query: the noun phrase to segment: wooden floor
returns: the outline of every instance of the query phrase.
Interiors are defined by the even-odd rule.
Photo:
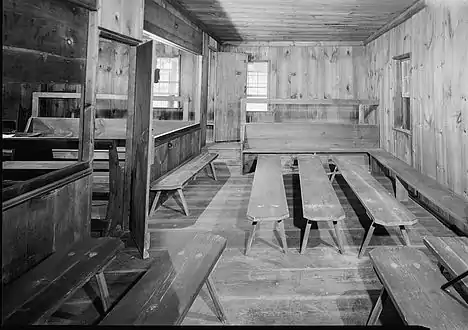
[[[285,174],[284,181],[291,216],[285,223],[289,255],[285,256],[281,250],[279,237],[273,233],[272,226],[263,225],[249,255],[244,257],[244,249],[251,223],[245,219],[253,175],[240,175],[239,167],[229,166],[221,160],[215,164],[218,176],[217,182],[202,173],[184,189],[191,215],[186,217],[177,202],[171,197],[157,210],[149,225],[152,235],[152,248],[169,247],[170,253],[176,253],[187,237],[198,231],[211,231],[228,239],[228,246],[213,273],[214,281],[231,324],[250,325],[363,325],[382,287],[373,270],[367,255],[357,260],[358,248],[370,223],[363,208],[340,176],[333,185],[346,214],[344,225],[344,243],[347,250],[346,255],[339,255],[333,229],[326,223],[312,226],[308,247],[304,256],[298,253],[305,225],[302,215],[299,178],[297,174]],[[151,263],[151,259],[144,261],[138,258],[136,249],[129,244],[127,248],[122,252],[106,271],[112,302],[118,300],[138,279]],[[91,283],[68,301],[49,321],[53,324],[92,324],[98,320],[100,308],[96,283]],[[423,236],[452,236],[456,235],[422,207],[411,200],[405,204],[419,218],[419,223],[409,230],[409,236],[413,246],[427,252],[422,242]],[[198,325],[219,324],[204,288],[184,321],[183,325]],[[376,231],[368,247],[403,245],[401,237],[396,229],[382,229]],[[398,325],[402,322],[389,303],[382,315],[382,325]],[[386,187],[391,190],[391,183],[385,176],[375,176]]]

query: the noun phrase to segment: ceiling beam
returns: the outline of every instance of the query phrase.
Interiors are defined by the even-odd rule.
[[[366,45],[379,37],[390,30],[406,21],[407,20],[426,7],[427,5],[425,0],[416,0],[412,5],[391,21],[382,27],[364,41],[364,45]]]
[[[363,46],[362,41],[307,41],[263,41],[265,42],[257,41],[226,41],[222,43],[222,46],[250,47],[287,47],[302,46],[315,47],[338,46]]]
[[[218,42],[218,44],[221,44],[221,40],[216,36],[214,34],[204,23],[195,17],[182,5],[176,0],[165,0],[165,2],[172,6],[172,7],[178,11],[187,18],[200,29],[210,36],[212,38]]]

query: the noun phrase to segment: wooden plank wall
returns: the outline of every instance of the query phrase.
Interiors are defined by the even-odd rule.
[[[367,56],[369,64],[369,83],[370,97],[379,99],[382,116],[380,117],[381,137],[381,147],[403,159],[413,149],[413,167],[468,199],[468,65],[468,4],[458,1],[450,1],[445,4],[431,0],[427,7],[407,21],[388,32],[366,46]],[[411,97],[412,141],[408,143],[408,137],[393,131],[395,64],[391,57],[411,52]]]
[[[72,243],[89,235],[89,226],[88,213],[91,206],[89,196],[86,192],[90,191],[92,183],[92,176],[88,175],[58,188],[50,190],[46,193],[23,202],[2,212],[2,280],[4,284],[9,282],[41,261],[55,251],[59,251],[67,247]]]
[[[180,51],[181,58],[180,65],[180,95],[185,96],[189,98],[189,120],[191,121],[195,120],[195,112],[197,93],[197,88],[199,87],[197,78],[198,76],[198,56],[192,54],[185,51]]]
[[[276,98],[307,99],[368,99],[367,82],[367,68],[364,46],[352,46],[338,45],[334,46],[285,44],[279,45],[261,45],[245,43],[240,45],[227,45],[221,46],[222,51],[229,52],[247,53],[250,61],[270,61],[268,97],[272,99]],[[291,121],[304,119],[349,122],[356,122],[358,117],[358,107],[314,106],[299,106],[279,106],[269,107],[282,113],[276,117],[281,121]],[[265,113],[251,113],[249,122],[265,121]]]

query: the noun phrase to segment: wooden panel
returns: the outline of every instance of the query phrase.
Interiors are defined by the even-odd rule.
[[[2,282],[7,283],[28,270],[53,252],[65,248],[75,242],[89,235],[90,226],[89,221],[90,200],[88,192],[90,192],[92,176],[89,175],[78,180],[57,188],[53,188],[43,194],[27,200],[2,212]]]
[[[314,41],[337,40],[364,40],[411,5],[415,0],[399,0],[385,3],[375,0],[358,0],[351,2],[344,0],[338,0],[326,2],[318,0],[285,2],[280,0],[261,0],[253,2],[249,0],[232,1],[228,0],[180,0],[179,2],[193,17],[202,22],[218,38],[224,41],[241,40],[269,41],[286,40]]]
[[[200,94],[200,114],[201,136],[201,146],[203,147],[206,143],[207,120],[208,104],[208,93],[209,71],[210,54],[209,47],[209,37],[205,32],[203,35],[203,55],[201,65],[201,77],[200,84],[199,88],[201,89]]]
[[[222,53],[218,53],[217,58],[216,100],[215,105],[216,112],[215,119],[215,142],[228,141],[236,141],[240,140],[240,100],[245,97],[247,78],[247,54]]]
[[[144,30],[175,43],[185,49],[197,54],[202,54],[202,32],[188,24],[183,20],[173,14],[152,0],[145,0],[144,21]]]
[[[143,22],[144,0],[132,0],[132,2],[115,0],[101,0],[101,19],[100,26],[118,33],[138,39],[141,39],[143,30]]]
[[[135,110],[133,128],[133,144],[132,157],[134,160],[132,163],[132,196],[130,210],[130,228],[132,236],[141,254],[142,258],[148,258],[149,240],[147,240],[147,220],[149,209],[149,197],[150,167],[151,161],[149,157],[149,152],[153,146],[153,142],[151,138],[152,124],[152,103],[154,72],[156,59],[154,55],[154,45],[151,40],[137,47],[136,62]]]
[[[394,155],[405,162],[409,165],[413,165],[412,156],[412,138],[411,134],[396,130],[394,130]]]
[[[370,98],[379,98],[382,110],[380,119],[381,133],[381,146],[391,153],[395,150],[393,137],[394,89],[391,89],[395,68],[393,57],[410,52],[411,70],[411,112],[414,158],[414,167],[462,196],[468,200],[468,135],[467,131],[468,103],[466,88],[468,81],[468,72],[466,65],[468,50],[468,23],[465,18],[468,14],[468,7],[460,2],[440,2],[430,1],[427,7],[399,26],[393,29],[367,45],[369,65],[369,82]]]

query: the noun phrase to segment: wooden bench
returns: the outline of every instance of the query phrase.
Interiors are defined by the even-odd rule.
[[[254,176],[247,212],[247,217],[252,221],[253,227],[248,240],[245,254],[246,256],[249,252],[257,230],[261,221],[275,221],[275,227],[279,228],[279,232],[282,241],[284,253],[287,253],[287,246],[286,237],[283,220],[289,218],[289,211],[287,203],[282,173],[280,156],[276,155],[259,155]]]
[[[303,216],[307,221],[306,227],[301,248],[301,255],[306,251],[311,225],[311,221],[332,221],[334,226],[340,252],[344,254],[344,247],[342,241],[341,222],[345,217],[344,211],[331,184],[327,174],[324,169],[319,157],[311,155],[301,155],[297,157],[299,172],[303,212]]]
[[[218,156],[218,154],[205,151],[191,159],[187,161],[165,175],[150,184],[150,189],[157,192],[150,211],[150,215],[154,214],[157,207],[157,204],[161,195],[162,191],[177,191],[181,200],[185,214],[189,216],[188,206],[182,191],[185,184],[199,173],[204,168],[208,175],[208,172],[206,168],[209,164],[214,180],[218,180],[217,179],[213,162]]]
[[[371,312],[367,321],[367,325],[374,325],[378,320],[386,300],[389,296],[405,325],[425,326],[431,329],[468,329],[468,305],[450,293],[441,289],[442,285],[447,281],[428,257],[422,251],[409,247],[377,247],[369,253],[370,258],[376,273],[383,286],[379,297]]]
[[[95,275],[99,287],[104,311],[109,308],[109,295],[103,272],[106,267],[114,258],[116,254],[123,244],[118,238],[88,238],[76,243],[66,250],[56,252],[21,277],[3,289],[3,302],[2,321],[3,325],[20,325],[43,324],[62,304]]]
[[[213,301],[217,316],[223,324],[228,322],[211,278],[211,273],[226,247],[226,239],[222,237],[208,233],[197,233],[189,243],[178,253],[170,256],[167,251],[152,251],[151,253],[155,260],[153,265],[107,315],[100,323],[100,325],[180,325],[185,317],[204,284]]]
[[[386,168],[390,170],[390,175],[395,178],[396,185],[400,195],[399,200],[408,199],[406,187],[402,184],[404,183],[416,190],[419,195],[427,199],[451,218],[447,220],[467,236],[468,234],[468,201],[461,196],[456,194],[433,179],[423,174],[416,169],[383,150],[373,150],[369,152],[370,160],[375,160]]]
[[[422,240],[428,248],[437,258],[439,263],[453,278],[467,271],[468,271],[468,237],[426,237]],[[464,278],[458,283],[468,299],[468,278]]]
[[[333,156],[332,158],[339,172],[344,178],[366,210],[368,215],[372,221],[372,223],[361,245],[358,256],[360,258],[364,253],[372,237],[376,224],[388,227],[399,227],[401,231],[405,245],[410,245],[409,238],[405,226],[413,225],[417,222],[417,218],[406,207],[396,200],[392,194],[384,187],[367,171],[359,165],[352,162],[343,157],[337,156]]]

